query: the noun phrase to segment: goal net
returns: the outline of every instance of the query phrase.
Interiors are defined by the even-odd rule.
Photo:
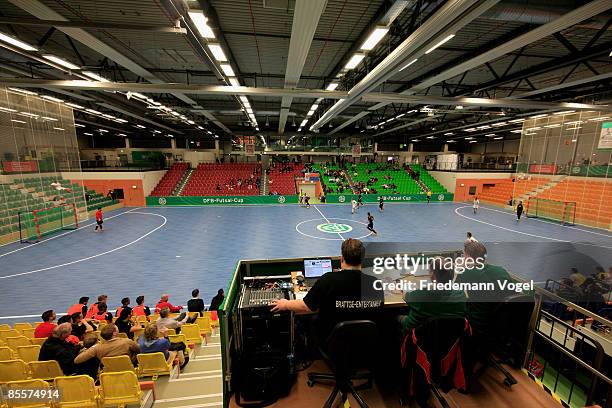
[[[24,212],[18,212],[20,241],[23,243],[38,242],[44,236],[59,230],[73,230],[78,228],[78,219],[77,208],[74,203],[65,203],[50,207]]]
[[[527,207],[525,212],[527,217],[536,218],[541,218],[556,221],[565,224],[573,225],[575,220],[576,204],[575,202],[561,201],[547,199],[543,199],[535,197],[530,197],[527,203]]]

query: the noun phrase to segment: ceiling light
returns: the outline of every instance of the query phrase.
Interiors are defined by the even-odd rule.
[[[149,98],[144,95],[140,93],[134,92],[128,92],[127,96],[131,97],[129,98],[133,97],[145,100],[146,100]]]
[[[354,69],[363,60],[366,54],[356,53],[350,59],[347,63],[344,68],[348,70]]]
[[[162,133],[161,131],[157,130],[153,130],[153,133],[159,134]]]
[[[20,123],[24,124],[28,122],[26,122],[21,120],[14,119],[11,119],[11,122]]]
[[[8,89],[12,91],[17,92],[22,94],[31,95],[38,95],[37,93],[19,88],[9,87]]]
[[[368,51],[373,49],[387,33],[390,29],[387,27],[376,27],[369,36],[364,42],[359,49]]]
[[[93,134],[91,133],[86,133],[86,132],[82,134],[89,136],[93,136]]]
[[[561,124],[553,124],[549,125],[545,125],[544,128],[556,128],[561,126]]]
[[[499,140],[503,139],[503,136],[499,136],[501,137],[495,137],[494,140]]]
[[[510,131],[512,133],[522,133],[522,130],[520,129],[515,129]]]
[[[510,120],[507,122],[512,123],[516,123],[523,122],[527,119],[521,118],[516,119]]]
[[[146,127],[142,125],[138,124],[135,125],[137,128],[146,129]]]
[[[17,112],[17,110],[9,108],[3,107],[0,106],[0,111],[7,112]]]
[[[191,11],[187,13],[196,26],[197,29],[201,36],[205,38],[214,39],[215,37],[214,33],[211,28],[207,25],[208,20],[202,12]]]
[[[539,130],[543,128],[540,127],[531,127],[533,128],[528,128],[526,129],[528,132],[536,130]]]
[[[421,140],[417,139],[411,139],[412,142],[418,142]]]
[[[240,96],[239,99],[244,103],[248,103],[248,100],[246,96]]]
[[[78,70],[81,68],[80,67],[56,56],[49,54],[44,54],[43,57],[44,58],[64,67],[73,70]]]
[[[453,34],[451,34],[449,35],[436,44],[431,48],[425,52],[425,54],[429,54],[430,53],[445,43],[450,40],[456,35]]]
[[[433,139],[436,137],[432,136],[429,136],[425,138],[429,139]]]
[[[81,73],[88,77],[97,81],[104,82],[108,82],[110,81],[103,77],[95,73],[89,71],[85,71]]]
[[[565,125],[581,124],[585,122],[581,121],[582,120],[576,120],[578,121],[565,122]]]
[[[95,115],[102,115],[102,113],[96,110],[92,109],[88,109],[90,108],[84,110],[87,112]]]
[[[123,133],[119,133],[119,134],[116,135],[118,136],[127,137],[127,135]]]
[[[60,103],[64,102],[64,100],[50,96],[45,95],[41,96],[42,99],[49,100],[55,102]]]
[[[301,122],[300,127],[303,127],[307,124],[308,120],[306,119],[305,119]]]
[[[340,84],[336,83],[330,83],[326,88],[326,90],[330,91],[334,91],[338,86]]]
[[[234,77],[235,75],[235,74],[230,64],[220,64],[221,68],[227,77]]]
[[[483,126],[479,126],[475,129],[483,130],[485,129],[489,129],[492,127],[488,125],[481,125]]]
[[[53,128],[55,130],[62,131],[66,130],[64,128],[54,127]]]
[[[19,48],[28,51],[38,51],[35,47],[3,33],[0,33],[0,41],[6,42]]]
[[[240,86],[240,84],[236,77],[231,77],[230,76],[229,81],[232,87],[233,86]]]
[[[192,120],[188,120],[188,124],[193,125],[196,123]]]
[[[85,125],[77,123],[75,123],[74,126],[77,127],[85,127]]]
[[[548,117],[547,116],[546,114],[540,114],[538,115],[533,116],[529,117],[532,119],[536,119]]]
[[[573,110],[568,110],[570,111],[565,111],[555,112],[552,114],[557,115],[561,115],[570,114],[576,112]]]
[[[566,128],[566,130],[573,130],[582,129],[582,127],[580,126],[576,127],[570,128]]]
[[[610,119],[611,118],[607,116],[601,116],[603,117],[592,118],[588,120],[590,121],[602,121]]]
[[[446,143],[454,143],[457,141],[453,140],[447,140]]]
[[[41,119],[49,121],[57,121],[59,120],[51,117],[42,116],[44,117],[41,117]]]
[[[127,123],[128,121],[128,120],[120,118],[116,118],[113,120],[119,123]]]
[[[468,129],[464,129],[464,131],[469,132],[477,131],[476,130],[476,128],[466,128]]]
[[[499,123],[494,123],[490,125],[496,127],[504,126],[508,123],[505,122],[497,122]]]
[[[101,133],[108,133],[108,130],[104,129],[99,129],[97,130]]]
[[[82,106],[77,104],[71,103],[66,103],[67,106],[77,109],[86,109]]]
[[[213,55],[215,59],[219,62],[227,62],[228,60],[222,48],[219,44],[208,44],[207,46]]]
[[[418,59],[415,59],[405,65],[401,68],[400,68],[398,72],[400,72],[407,68],[418,61]]]
[[[492,137],[497,135],[494,133],[490,133],[492,134],[487,134],[484,136],[488,137]]]
[[[40,116],[36,114],[33,114],[29,112],[28,112],[23,111],[19,113],[20,115],[34,118],[38,118]]]
[[[463,110],[464,107],[461,105],[456,105],[455,108],[455,110]]]
[[[470,140],[472,141],[469,141],[469,143],[475,143],[478,141],[474,140]]]
[[[398,115],[394,118],[397,119],[398,119],[404,116],[405,116],[406,113],[403,113]]]

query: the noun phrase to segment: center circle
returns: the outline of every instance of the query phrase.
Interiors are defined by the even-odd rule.
[[[322,224],[318,224],[316,228],[320,231],[326,233],[334,234],[338,233],[342,234],[343,233],[347,233],[353,230],[353,229],[350,225],[338,223],[326,223]]]

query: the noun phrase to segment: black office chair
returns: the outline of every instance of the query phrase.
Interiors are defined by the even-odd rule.
[[[473,324],[475,349],[479,351],[478,356],[485,365],[485,369],[487,365],[493,367],[504,375],[504,384],[509,387],[517,383],[516,378],[501,364],[506,364],[518,368],[522,365],[524,356],[526,351],[529,325],[534,306],[534,299],[532,295],[516,294],[507,297],[500,302],[491,304],[491,308],[494,310],[493,317],[487,326],[482,329]],[[480,375],[483,370],[475,375]]]
[[[362,408],[369,407],[358,393],[356,389],[371,388],[373,379],[372,371],[375,363],[375,356],[373,352],[377,349],[378,333],[376,325],[373,321],[365,320],[354,320],[342,322],[337,324],[330,335],[324,349],[319,346],[319,351],[333,373],[308,373],[308,386],[312,387],[317,382],[322,380],[335,381],[334,387],[323,408],[331,408],[339,391],[344,404],[349,392]],[[365,384],[355,388],[352,382],[354,380],[368,380]]]

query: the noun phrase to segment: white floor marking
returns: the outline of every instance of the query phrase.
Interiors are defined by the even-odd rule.
[[[182,378],[182,375],[180,378],[174,379],[169,379],[168,382],[174,382],[189,381],[207,379],[217,378],[221,378],[222,377],[221,373],[216,375],[211,375],[195,377]]]
[[[342,239],[332,238],[319,237],[307,234],[299,230],[299,227],[303,224],[308,222],[319,221],[324,220],[319,218],[320,219],[313,219],[302,221],[296,225],[295,229],[300,234],[311,238],[323,240],[327,240],[338,241]],[[330,219],[334,220],[347,221],[358,223],[367,226],[367,224],[356,220],[340,218],[333,217]],[[373,234],[371,232],[363,236],[355,238],[357,239],[363,239]]]
[[[203,398],[219,397],[223,397],[223,393],[217,393],[213,394],[203,394],[191,396],[183,397],[179,397],[163,399],[159,399],[155,401],[158,404],[169,402],[174,402],[191,400]]]
[[[129,213],[133,214],[152,215],[160,217],[164,220],[162,224],[138,238],[128,243],[110,250],[94,255],[69,262],[62,264],[39,269],[30,271],[13,274],[4,276],[0,276],[0,279],[3,279],[32,274],[71,265],[92,259],[118,251],[125,248],[138,242],[160,229],[166,225],[167,221],[166,217],[159,214],[142,212],[132,211]]]
[[[67,232],[56,235],[54,235],[49,238],[20,248],[6,253],[0,254],[0,258],[16,252],[18,252],[27,249],[54,239],[67,235],[94,225],[94,223],[84,225],[74,230],[67,231]],[[134,211],[141,208],[137,207],[130,210],[122,212],[118,214],[105,218],[105,220],[111,219]],[[16,243],[16,241],[11,243]],[[7,243],[3,245],[8,245]]]
[[[313,206],[321,215],[326,221],[328,224],[332,224],[331,223],[325,216],[316,206],[317,205],[313,205]],[[343,241],[345,240],[341,233],[337,232],[337,233]]]
[[[454,212],[458,215],[462,217],[473,221],[491,226],[497,228],[520,234],[553,241],[571,243],[575,243],[583,245],[589,245],[608,249],[612,249],[612,247],[605,246],[592,243],[573,242],[573,241],[559,239],[551,237],[534,234],[529,233],[512,229],[487,222],[470,217],[461,214],[458,210],[465,208],[472,208],[469,206],[462,206],[456,208]]]
[[[572,229],[588,233],[603,236],[612,239],[612,235],[608,234],[601,233],[580,228],[574,226],[564,225],[558,223],[537,218],[529,218],[530,221],[537,221],[545,223],[554,225],[565,228]],[[480,207],[487,210],[501,213],[513,216],[515,216],[515,214],[505,211],[484,207]]]

